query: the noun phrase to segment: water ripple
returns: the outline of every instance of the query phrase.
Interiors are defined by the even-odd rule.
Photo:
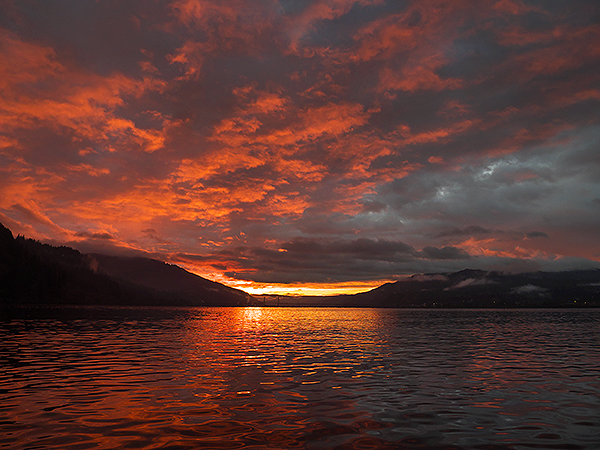
[[[600,310],[425,311],[417,310],[258,308],[25,308],[2,313],[0,324],[0,448],[23,449],[211,448],[460,449],[504,450],[541,449],[592,450],[600,447]]]

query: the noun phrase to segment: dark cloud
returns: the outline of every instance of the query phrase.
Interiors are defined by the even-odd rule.
[[[409,245],[397,241],[375,240],[363,238],[347,241],[336,241],[330,242],[323,240],[318,240],[307,238],[297,238],[292,241],[281,246],[281,248],[293,254],[328,255],[346,255],[363,259],[369,259],[384,260],[387,258],[394,258],[398,255],[416,255],[415,250]]]
[[[470,256],[465,250],[454,247],[447,246],[440,248],[429,246],[423,248],[422,253],[426,258],[442,260],[446,259],[450,260],[461,259],[469,259]]]
[[[362,207],[363,212],[369,213],[369,212],[373,213],[377,213],[382,211],[386,209],[387,207],[388,206],[383,203],[375,201],[370,201],[372,202],[367,202],[363,203],[363,209]]]
[[[114,240],[115,238],[110,233],[104,232],[92,232],[87,231],[83,232],[79,232],[75,233],[75,236],[79,237],[95,239],[108,240]]]
[[[453,228],[446,230],[444,230],[438,234],[438,237],[461,236],[468,236],[482,234],[488,234],[492,232],[491,230],[476,225],[472,225],[461,229],[459,228]]]
[[[526,234],[526,237],[531,239],[532,238],[549,238],[548,234],[545,233],[540,231],[533,231]]]

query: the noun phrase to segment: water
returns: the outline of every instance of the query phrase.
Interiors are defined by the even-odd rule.
[[[0,326],[0,448],[21,449],[197,449],[254,448],[305,449],[600,449],[600,310],[418,310],[286,308],[30,308],[3,312]]]

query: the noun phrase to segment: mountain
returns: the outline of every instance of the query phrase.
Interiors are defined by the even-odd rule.
[[[200,303],[207,305],[219,303],[229,305],[248,305],[252,297],[247,293],[201,277],[191,273],[180,267],[152,259],[139,257],[120,257],[97,254],[88,254],[86,256],[91,266],[95,268],[97,272],[108,276],[113,279],[146,287],[155,291],[174,294],[184,301],[194,304]]]
[[[72,248],[52,246],[19,236],[14,238],[11,231],[0,223],[0,303],[51,304],[160,305],[213,306],[234,306],[251,304],[254,300],[247,293],[205,279],[176,266],[146,258],[125,258],[94,254],[86,255]]]
[[[331,298],[336,304],[347,306],[468,308],[577,307],[600,307],[600,269],[559,272],[542,272],[513,274],[467,269],[456,273],[418,274],[394,283],[388,283],[368,292],[352,295],[347,295]]]

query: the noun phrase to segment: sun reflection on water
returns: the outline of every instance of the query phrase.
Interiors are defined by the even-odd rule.
[[[260,328],[262,324],[261,320],[263,317],[264,312],[264,308],[258,307],[247,307],[245,308],[235,309],[235,316],[237,316],[240,323],[240,329],[253,329]]]

